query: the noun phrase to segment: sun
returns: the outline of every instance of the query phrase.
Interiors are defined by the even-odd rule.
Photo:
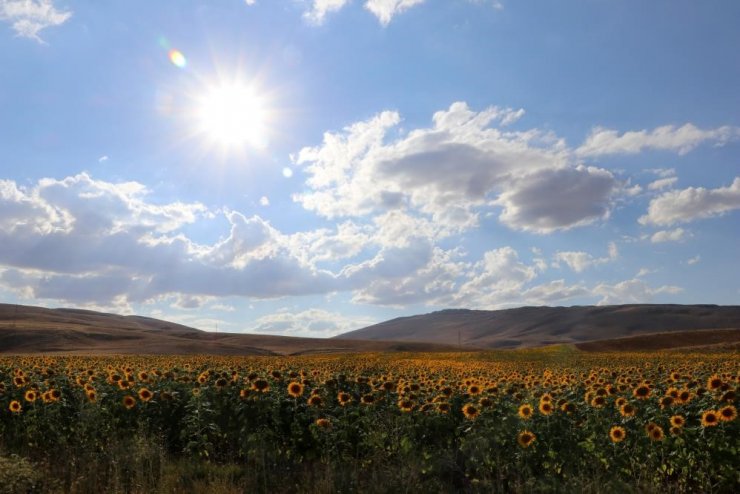
[[[267,147],[267,124],[268,114],[264,97],[248,85],[241,83],[223,83],[206,89],[202,97],[198,100],[197,122],[200,133],[213,143],[225,148],[230,148],[248,146],[260,149]]]

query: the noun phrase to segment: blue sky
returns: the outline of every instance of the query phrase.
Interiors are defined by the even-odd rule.
[[[165,318],[209,330],[326,337],[394,317],[453,307],[491,309],[530,305],[573,305],[659,302],[737,304],[740,299],[740,58],[739,3],[734,1],[499,0],[259,0],[94,2],[69,0],[0,0],[0,299],[11,303],[82,307]]]

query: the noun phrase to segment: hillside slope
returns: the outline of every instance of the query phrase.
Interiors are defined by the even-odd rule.
[[[525,307],[513,309],[490,311],[455,309],[435,312],[428,314],[395,319],[337,336],[342,339],[387,340],[418,342],[428,342],[484,348],[512,348],[562,343],[577,343],[595,340],[619,338],[652,333],[709,329],[740,328],[740,306],[692,305],[621,305],[615,306],[550,307]]]
[[[409,343],[290,337],[283,336],[208,332],[170,322],[139,316],[126,316],[74,309],[51,309],[18,305],[0,304],[0,354],[54,353],[73,354],[203,354],[226,355],[260,355],[326,353],[370,351],[436,351],[455,350],[451,346],[423,343]]]

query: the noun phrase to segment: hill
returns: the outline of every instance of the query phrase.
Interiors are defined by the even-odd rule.
[[[579,343],[595,340],[613,339],[655,333],[711,329],[740,328],[740,306],[692,305],[621,305],[617,306],[529,307],[491,311],[457,309],[445,310],[422,315],[398,318],[337,336],[342,339],[389,340],[416,342],[429,342],[466,347],[487,348],[515,348],[567,343]]]
[[[226,355],[275,355],[372,351],[425,351],[429,352],[455,350],[452,346],[426,343],[412,343],[310,338],[230,333],[212,333],[170,322],[141,316],[127,316],[75,309],[51,309],[18,305],[0,304],[0,354],[54,353],[65,354],[203,354]]]

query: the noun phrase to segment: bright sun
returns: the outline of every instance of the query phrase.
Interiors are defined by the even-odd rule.
[[[267,144],[267,137],[266,126],[267,114],[263,99],[253,89],[246,85],[235,83],[211,87],[199,101],[198,110],[198,122],[201,132],[207,136],[209,140],[224,147],[234,147],[247,145],[257,148],[264,148]]]

